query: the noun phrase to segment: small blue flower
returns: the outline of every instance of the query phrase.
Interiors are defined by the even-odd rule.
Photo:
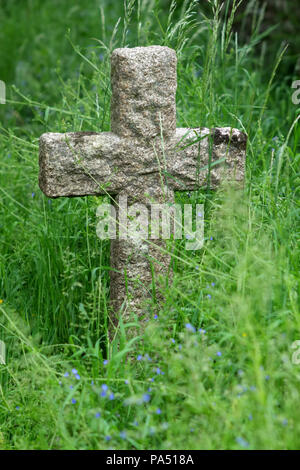
[[[191,331],[194,332],[196,331],[195,327],[189,323],[186,323],[185,325],[186,329]]]
[[[220,356],[218,357],[222,356],[222,352],[220,351],[219,350],[216,354],[218,355],[216,356]]]
[[[241,437],[237,437],[236,440],[237,443],[243,447],[249,447],[249,443],[243,438]]]
[[[286,418],[282,420],[282,424],[283,426],[287,426],[288,422],[288,421]]]
[[[161,372],[160,368],[156,368],[156,374],[159,374],[157,375],[161,374]]]
[[[159,407],[156,411],[156,414],[161,414],[161,410]]]
[[[33,199],[35,196],[35,192],[31,192],[33,193],[31,195]]]
[[[98,411],[95,415],[96,418],[100,418],[101,417],[101,413],[99,412]]]
[[[212,235],[210,238],[210,241],[214,240],[213,239]]]
[[[214,287],[215,285],[214,281],[213,283],[212,281],[211,286]]]
[[[248,417],[248,418],[251,422],[253,419],[253,417],[251,413],[250,413]]]
[[[69,373],[67,372],[65,372],[64,377],[69,377]]]
[[[74,398],[72,398],[72,404],[76,404],[76,399]]]
[[[107,435],[106,437],[105,435],[105,439],[106,441],[110,441],[111,440],[111,436]]]
[[[200,328],[199,327],[198,332],[204,334],[206,333],[206,330],[205,329]]]
[[[181,352],[182,348],[182,345],[180,344],[179,343],[178,348]]]
[[[138,421],[135,420],[133,423],[133,425],[137,427],[139,425]]]
[[[120,437],[123,439],[126,439],[126,432],[125,431],[121,431],[120,433]]]
[[[266,381],[270,380],[270,376],[268,375],[266,375],[265,378]]]
[[[143,357],[143,356],[139,354],[137,357],[137,361],[141,361]]]
[[[80,375],[78,374],[76,374],[75,377],[77,380],[80,380]]]
[[[147,391],[150,393],[152,390],[152,388],[150,386]]]
[[[150,381],[153,382],[154,382],[154,378],[150,378]]]
[[[16,410],[20,410],[20,406],[16,406]]]
[[[74,375],[78,374],[78,371],[74,368],[73,367],[72,372]]]
[[[109,396],[109,400],[114,400],[114,396],[115,397],[113,392],[111,392]]]
[[[101,397],[106,397],[107,393],[107,392],[103,390],[100,394]]]
[[[207,296],[208,299],[211,299],[211,295],[209,293]]]
[[[148,403],[149,402],[151,398],[149,394],[147,393],[145,394],[143,394],[143,401],[144,403]]]
[[[108,365],[109,361],[107,359],[103,361],[103,365],[106,365],[104,366]]]
[[[154,316],[154,319],[157,319],[158,317],[158,315],[156,313]]]
[[[171,341],[174,345],[175,343],[175,339],[173,338],[171,338]]]
[[[72,390],[74,388],[73,385],[71,385],[68,387]]]
[[[102,388],[103,391],[107,391],[108,390],[108,386],[106,384],[102,384],[101,388]]]
[[[127,386],[129,383],[129,382],[126,378],[125,383]]]

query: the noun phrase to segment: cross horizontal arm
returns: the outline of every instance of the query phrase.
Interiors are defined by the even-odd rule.
[[[210,188],[215,189],[223,180],[242,182],[244,178],[245,168],[247,138],[246,134],[236,129],[228,127],[211,129],[205,128],[197,128],[193,129],[179,128],[176,131],[176,137],[169,151],[168,160],[168,181],[173,190],[194,190],[207,184],[209,176],[209,184]]]
[[[98,195],[103,194],[115,195],[125,190],[128,195],[142,194],[144,189],[157,186],[157,181],[166,182],[174,190],[192,190],[204,185],[207,181],[208,174],[210,174],[210,187],[216,188],[223,179],[239,181],[243,180],[245,163],[246,135],[236,129],[226,128],[206,129],[189,129],[179,128],[173,137],[164,141],[157,138],[145,144],[134,138],[121,138],[112,132],[96,133],[68,133],[64,134],[52,133],[43,134],[40,139],[40,172],[39,181],[42,191],[49,197]]]
[[[141,147],[135,139],[123,139],[111,132],[95,133],[51,133],[43,134],[40,139],[40,153],[39,158],[40,166],[39,183],[42,190],[49,198],[64,197],[109,194],[114,195],[128,187],[128,191],[133,193],[137,190],[139,185],[143,187],[143,178],[145,165],[150,173],[151,164],[149,160],[153,161],[152,149]],[[139,154],[143,154],[143,159],[137,158]]]

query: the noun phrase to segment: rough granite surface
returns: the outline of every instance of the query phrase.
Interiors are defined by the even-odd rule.
[[[40,138],[40,165],[39,184],[43,192],[50,198],[108,194],[114,198],[123,194],[127,196],[129,207],[136,202],[150,205],[150,203],[174,202],[174,191],[191,190],[207,186],[215,189],[223,180],[242,182],[244,177],[247,136],[243,132],[229,127],[209,129],[205,128],[176,128],[176,108],[175,104],[176,82],[176,52],[166,47],[152,46],[146,47],[117,49],[112,53],[111,64],[112,97],[111,104],[111,132],[91,133],[78,132],[65,134],[53,133],[43,134]],[[143,314],[143,299],[151,294],[152,273],[170,276],[170,255],[165,253],[165,244],[164,240],[116,239],[111,242],[111,304],[113,308],[112,323],[117,324],[119,308],[123,306],[124,321],[128,320],[132,311],[139,315]]]

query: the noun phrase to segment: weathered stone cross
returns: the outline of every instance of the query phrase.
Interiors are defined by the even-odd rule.
[[[76,132],[63,134],[57,133],[44,133],[40,139],[40,167],[39,184],[43,192],[50,198],[108,194],[113,197],[123,195],[128,198],[128,206],[137,203],[149,204],[174,201],[174,190],[194,190],[206,184],[209,178],[211,188],[215,188],[222,180],[242,181],[244,176],[246,135],[238,130],[230,128],[194,129],[176,128],[176,108],[175,97],[177,84],[176,71],[176,52],[168,47],[152,46],[148,47],[114,49],[111,59],[111,81],[112,89],[111,112],[111,132],[93,133]],[[167,275],[170,257],[163,251],[163,240],[140,241],[120,238],[111,241],[111,302],[114,310],[113,323],[117,322],[119,309],[123,305],[128,305],[123,312],[126,320],[131,311],[141,313],[142,300],[150,291],[153,272]],[[119,231],[121,235],[123,228],[119,223]]]

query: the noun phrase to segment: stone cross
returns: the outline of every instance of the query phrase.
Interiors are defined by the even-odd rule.
[[[224,179],[242,182],[244,175],[246,143],[247,139],[245,134],[234,128],[194,129],[176,128],[176,106],[175,97],[177,84],[176,67],[177,61],[175,51],[167,47],[151,46],[150,47],[122,48],[114,50],[111,57],[111,84],[112,88],[111,111],[111,132],[91,132],[45,133],[40,138],[40,167],[39,184],[43,192],[50,198],[109,194],[116,202],[116,196],[126,196],[129,207],[135,203],[149,204],[154,203],[173,203],[175,190],[195,190],[206,185],[209,179],[210,188],[216,188]],[[125,239],[121,236],[111,241],[111,259],[110,286],[113,324],[117,323],[120,310],[126,322],[132,311],[142,315],[143,299],[150,294],[153,274],[170,275],[170,258],[164,249],[163,240],[143,240]],[[124,228],[119,223],[119,235]]]

